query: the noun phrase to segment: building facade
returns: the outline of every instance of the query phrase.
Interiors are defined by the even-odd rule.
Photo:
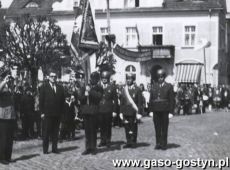
[[[226,78],[228,65],[227,61],[225,41],[225,7],[217,1],[195,1],[190,0],[178,1],[165,1],[125,0],[115,1],[111,0],[110,9],[110,13],[111,33],[116,35],[117,44],[129,50],[137,51],[141,49],[150,50],[152,54],[152,58],[143,62],[136,62],[127,58],[126,59],[116,56],[117,62],[116,70],[117,74],[116,79],[124,83],[125,72],[131,70],[136,72],[137,84],[150,81],[150,73],[160,67],[165,68],[170,77],[170,81],[205,83],[215,85],[229,83]],[[104,3],[95,3],[100,5],[96,6],[96,18],[97,32],[102,41],[107,30],[106,4],[104,0]],[[201,40],[205,40],[210,43],[205,49],[205,57],[203,48],[197,49],[197,46],[202,46],[205,42]],[[194,78],[190,76],[193,72],[197,72]],[[199,65],[204,65],[201,67],[196,67]],[[185,72],[180,77],[181,72]],[[206,76],[205,73],[205,66],[206,68]]]
[[[192,83],[205,83],[213,85],[224,84],[229,84],[228,72],[229,63],[227,49],[226,22],[225,18],[226,10],[224,1],[216,0],[158,0],[154,1],[150,0],[110,0],[110,33],[116,35],[116,44],[114,47],[115,58],[117,62],[115,67],[116,73],[113,78],[119,83],[124,83],[126,73],[131,72],[136,73],[136,80],[137,84],[143,83],[145,84],[149,83],[151,78],[150,73],[154,73],[158,68],[165,68],[168,74],[168,81],[175,83],[181,82]],[[43,15],[51,15],[57,20],[62,30],[67,35],[67,39],[70,43],[73,29],[75,16],[73,8],[77,1],[64,0],[55,2],[48,0],[41,1],[21,0],[14,0],[9,8],[8,13],[9,18],[18,14],[27,13]],[[95,9],[95,23],[97,35],[99,40],[104,41],[105,37],[108,33],[108,26],[106,0],[90,0],[91,4]],[[89,72],[96,70],[96,59],[94,55],[89,57],[90,63]],[[153,81],[156,78],[152,77]]]

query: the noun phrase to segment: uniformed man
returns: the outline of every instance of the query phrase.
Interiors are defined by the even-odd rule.
[[[110,72],[107,71],[103,71],[101,74],[101,86],[103,89],[103,93],[102,98],[99,104],[99,113],[100,115],[99,120],[99,124],[101,140],[99,146],[99,147],[104,146],[110,147],[111,142],[112,128],[112,117],[117,115],[116,113],[118,105],[117,93],[115,88],[110,83]]]
[[[155,127],[156,140],[156,144],[155,149],[159,149],[166,150],[167,148],[168,124],[169,126],[169,113],[173,113],[174,107],[174,99],[173,86],[170,84],[165,82],[166,73],[163,69],[159,69],[157,72],[158,83],[153,84],[152,89],[150,93],[150,109],[153,115],[153,119]]]
[[[97,131],[96,126],[97,128],[97,121],[98,111],[98,106],[101,99],[103,90],[101,86],[98,85],[99,79],[100,81],[100,76],[98,72],[93,72],[90,76],[90,85],[88,86],[86,86],[84,94],[81,98],[81,107],[82,115],[84,120],[85,138],[85,146],[86,148],[82,155],[91,154],[96,154]]]
[[[141,104],[142,98],[140,89],[134,84],[135,76],[134,74],[127,74],[126,77],[126,86],[122,89],[121,96],[120,117],[122,121],[123,119],[126,136],[127,142],[124,148],[131,148],[135,147],[137,140],[137,133],[138,129],[137,120],[141,117],[140,115],[141,109]]]

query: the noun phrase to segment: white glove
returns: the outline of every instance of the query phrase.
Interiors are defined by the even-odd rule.
[[[169,119],[173,117],[173,114],[169,113]]]
[[[112,115],[114,117],[118,116],[117,115],[117,113],[113,112]]]
[[[136,119],[139,120],[143,117],[142,116],[141,114],[136,114]]]
[[[151,117],[153,117],[153,112],[150,112],[149,115]]]
[[[124,113],[120,113],[119,116],[122,121],[124,119],[123,114]]]
[[[41,118],[43,119],[45,115],[43,114],[41,114]]]

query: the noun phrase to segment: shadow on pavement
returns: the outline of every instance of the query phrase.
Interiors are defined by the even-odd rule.
[[[19,161],[33,159],[31,158],[41,155],[39,154],[32,154],[30,155],[24,155],[18,158],[14,159],[13,158],[13,162]]]
[[[61,152],[65,152],[74,150],[80,148],[76,146],[70,146],[72,147],[60,148],[59,151]]]
[[[142,147],[146,147],[151,145],[149,143],[141,142],[142,143],[137,143],[135,146],[135,148]]]
[[[167,149],[171,149],[181,147],[180,145],[172,143],[170,143],[167,145]]]
[[[117,150],[121,150],[121,145],[125,143],[124,141],[112,141],[110,147],[108,148],[109,147],[98,148],[97,153],[107,152]]]

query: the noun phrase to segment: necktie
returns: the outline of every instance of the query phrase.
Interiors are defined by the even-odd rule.
[[[52,88],[54,92],[55,93],[56,93],[55,88],[54,84],[53,86],[52,84]]]

